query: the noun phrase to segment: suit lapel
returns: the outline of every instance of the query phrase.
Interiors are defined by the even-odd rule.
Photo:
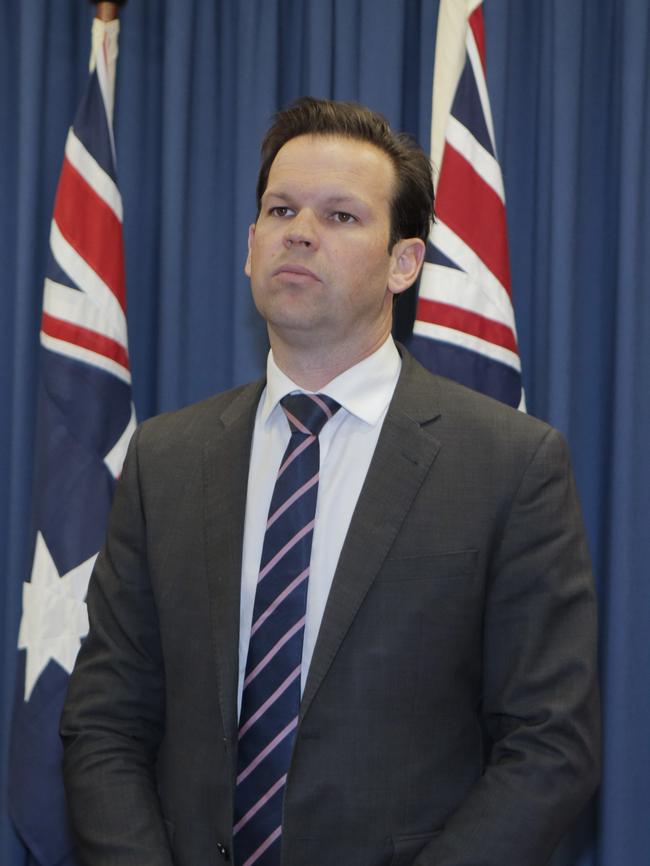
[[[335,573],[316,644],[301,704],[300,717],[304,717],[341,644],[396,537],[407,513],[438,452],[440,444],[427,429],[429,423],[439,416],[436,381],[407,354],[402,352],[404,356],[401,376],[387,414],[365,482],[352,518]]]
[[[208,435],[204,451],[205,507],[204,520],[206,547],[206,567],[210,602],[213,642],[218,672],[218,688],[224,731],[234,746],[237,734],[237,695],[240,594],[243,534],[249,461],[255,412],[264,382],[258,382],[247,386],[222,414],[215,431]]]

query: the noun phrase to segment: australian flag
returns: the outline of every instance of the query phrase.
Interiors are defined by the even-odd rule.
[[[94,20],[89,81],[67,138],[50,233],[50,255],[45,279],[41,328],[34,504],[33,556],[31,573],[23,588],[23,608],[18,641],[18,669],[13,723],[9,790],[10,810],[14,825],[26,848],[30,865],[51,866],[75,863],[68,827],[61,773],[62,752],[57,730],[68,678],[88,626],[85,599],[89,576],[103,539],[114,488],[135,423],[128,358],[121,199],[116,180],[112,114],[119,23]]]
[[[410,347],[418,359],[432,371],[451,378],[515,407],[525,408],[511,290],[504,189],[497,153],[487,87],[484,24],[481,0],[441,0],[437,33],[431,144],[433,166],[439,170],[436,192],[436,217],[427,247]]]

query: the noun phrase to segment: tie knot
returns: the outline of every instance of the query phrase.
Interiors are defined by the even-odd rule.
[[[292,433],[296,432],[318,436],[323,426],[338,410],[341,405],[327,395],[298,393],[285,396],[280,402],[289,422]]]

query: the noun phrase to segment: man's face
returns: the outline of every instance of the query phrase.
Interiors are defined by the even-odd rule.
[[[280,149],[271,166],[258,220],[249,230],[249,253],[245,269],[251,280],[254,301],[260,314],[266,319],[272,343],[275,336],[289,346],[351,351],[363,355],[384,341],[391,328],[393,294],[408,287],[400,277],[395,277],[399,256],[405,242],[398,242],[389,255],[390,208],[396,176],[390,157],[370,143],[345,138],[305,135],[292,139]]]

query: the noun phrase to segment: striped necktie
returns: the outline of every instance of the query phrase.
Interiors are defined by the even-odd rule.
[[[266,529],[256,592],[239,722],[238,762],[233,830],[236,866],[279,866],[280,852],[283,795],[299,713],[301,664],[310,558],[318,488],[320,460],[318,436],[323,426],[339,408],[339,404],[325,395],[297,394],[284,397],[281,403],[291,429],[290,441],[281,463],[272,497]]]

